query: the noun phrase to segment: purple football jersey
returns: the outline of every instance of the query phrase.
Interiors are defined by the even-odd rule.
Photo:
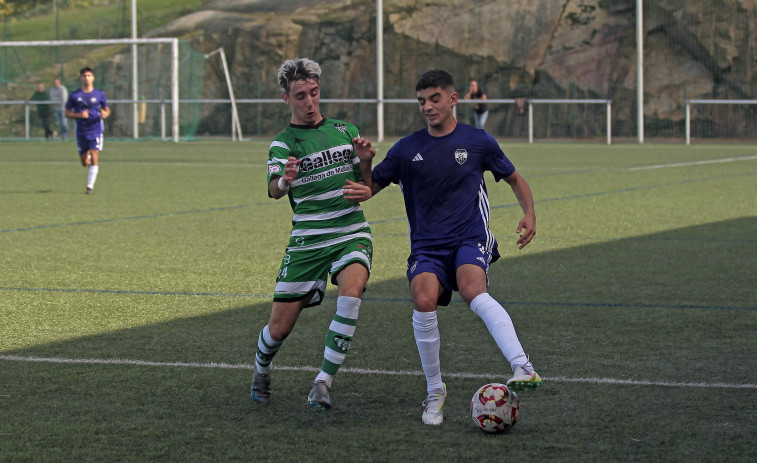
[[[108,107],[105,94],[104,92],[98,89],[94,89],[90,92],[86,93],[79,89],[70,94],[65,107],[75,113],[80,113],[86,109],[89,113],[89,118],[85,119],[75,119],[77,135],[98,135],[103,133],[103,124],[99,109]]]
[[[484,171],[491,171],[496,181],[509,177],[516,169],[503,152],[494,137],[484,131],[459,122],[453,132],[441,137],[431,136],[425,128],[401,139],[388,151],[384,160],[373,168],[372,181],[383,187],[395,182],[401,187],[410,228],[411,251],[454,246],[462,241],[477,241],[496,251],[496,241],[489,228],[490,205],[483,175]]]

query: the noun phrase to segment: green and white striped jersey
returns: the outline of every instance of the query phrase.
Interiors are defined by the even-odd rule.
[[[358,237],[364,237],[372,240],[371,231],[359,203],[344,200],[342,187],[346,185],[346,180],[361,181],[362,176],[359,170],[359,160],[354,153],[352,138],[359,136],[357,128],[351,123],[325,118],[316,126],[290,125],[274,139],[269,148],[267,187],[273,177],[282,177],[288,156],[293,156],[301,161],[298,174],[291,186],[288,195],[293,212],[292,229],[287,251],[302,251],[323,248]]]

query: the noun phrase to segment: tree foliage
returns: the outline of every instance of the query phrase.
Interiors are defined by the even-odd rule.
[[[0,17],[18,17],[24,15],[37,13],[42,14],[49,13],[55,7],[65,9],[76,7],[84,7],[96,5],[104,5],[116,3],[125,0],[61,0],[51,1],[29,0],[0,0]]]
[[[0,17],[4,17],[12,15],[14,10],[14,4],[10,3],[5,0],[0,0]]]

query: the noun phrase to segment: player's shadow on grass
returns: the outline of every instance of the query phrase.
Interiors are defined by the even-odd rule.
[[[633,356],[648,363],[651,375],[655,356],[677,356],[681,348],[676,343],[696,343],[703,351],[709,339],[724,335],[726,344],[747,335],[735,314],[757,311],[754,277],[757,272],[757,218],[749,217],[630,238],[576,245],[570,248],[546,252],[533,252],[517,257],[505,257],[492,267],[490,293],[508,308],[526,350],[542,363],[551,365],[553,374],[567,374],[589,362],[604,362],[611,371]],[[257,300],[208,315],[180,319],[13,351],[3,354],[72,358],[130,359],[160,362],[182,362],[252,364],[258,331],[266,324],[270,313],[270,300]],[[402,275],[390,281],[371,281],[361,309],[358,330],[346,366],[371,369],[419,370],[419,364],[410,322],[412,309],[406,278]],[[440,311],[445,368],[455,371],[491,371],[491,364],[482,351],[495,353],[493,343],[480,322],[456,296],[450,307]],[[336,308],[333,290],[321,306],[306,309],[276,360],[279,365],[320,367],[326,330]],[[140,302],[149,305],[151,298],[177,297],[177,304],[196,303],[191,296],[140,296]],[[697,351],[703,372],[714,355]],[[753,368],[754,359],[741,367]],[[102,297],[117,298],[122,296],[109,294]],[[688,350],[679,355],[693,355]]]

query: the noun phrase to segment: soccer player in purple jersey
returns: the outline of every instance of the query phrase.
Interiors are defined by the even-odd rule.
[[[443,408],[447,393],[440,369],[440,340],[436,307],[449,305],[452,291],[457,290],[472,311],[482,319],[513,370],[513,375],[506,383],[513,390],[534,389],[542,383],[523,350],[508,312],[487,293],[489,265],[500,257],[496,240],[489,228],[489,203],[483,172],[490,170],[496,181],[503,180],[509,184],[524,213],[516,232],[519,236],[516,243],[521,249],[531,242],[535,234],[535,215],[533,197],[528,183],[521,177],[493,137],[483,130],[457,122],[452,111],[458,100],[452,76],[442,69],[424,73],[417,83],[416,89],[420,110],[427,123],[427,127],[401,139],[389,150],[384,160],[374,167],[372,173],[372,190],[375,194],[391,183],[398,183],[402,191],[409,223],[411,248],[407,271],[414,308],[412,320],[414,334],[427,384],[428,393],[422,418],[426,425],[440,425],[443,420]]]
[[[71,93],[65,106],[66,110],[66,117],[75,120],[76,135],[78,151],[82,165],[89,168],[86,189],[86,194],[91,194],[99,171],[98,157],[103,145],[103,119],[110,116],[110,109],[107,104],[105,93],[93,87],[95,77],[91,68],[85,67],[80,70],[81,88]]]

